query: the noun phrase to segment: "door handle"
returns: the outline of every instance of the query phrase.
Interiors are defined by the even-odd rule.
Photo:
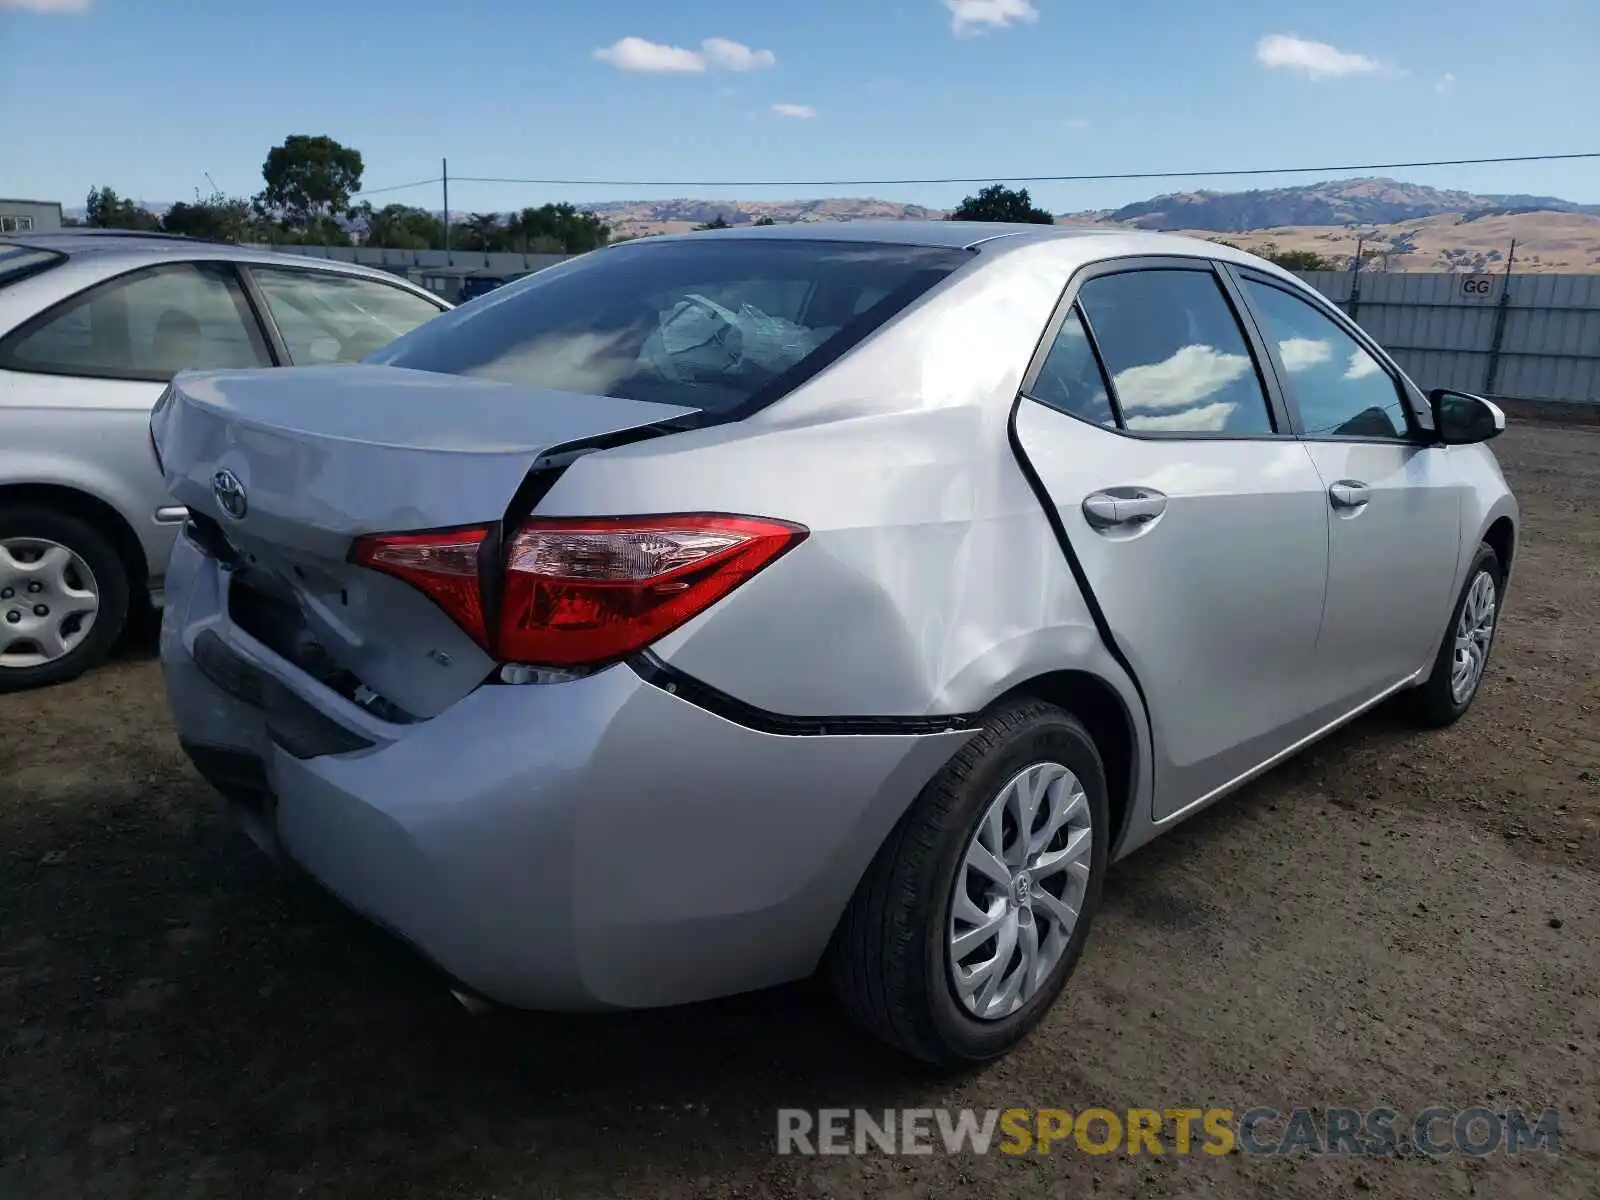
[[[1366,484],[1352,480],[1340,480],[1329,486],[1329,494],[1332,505],[1337,509],[1352,510],[1359,509],[1368,504],[1371,498],[1371,490]]]
[[[1102,530],[1143,526],[1153,521],[1164,512],[1167,502],[1166,496],[1152,489],[1129,487],[1108,489],[1094,493],[1085,498],[1082,507],[1086,520],[1093,529]]]

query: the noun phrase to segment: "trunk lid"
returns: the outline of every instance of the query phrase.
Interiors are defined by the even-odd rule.
[[[171,494],[237,552],[234,615],[248,632],[335,686],[387,714],[391,705],[418,719],[435,715],[482,682],[494,664],[487,654],[426,596],[401,581],[352,564],[347,557],[353,540],[362,535],[490,524],[500,520],[534,464],[553,447],[647,427],[691,414],[691,409],[388,367],[343,365],[328,367],[182,374],[152,415],[152,433]]]

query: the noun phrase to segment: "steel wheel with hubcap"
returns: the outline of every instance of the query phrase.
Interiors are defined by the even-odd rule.
[[[950,904],[949,966],[952,985],[965,1008],[979,1019],[992,1020],[1010,1015],[1032,998],[1060,960],[1076,927],[1089,883],[1094,838],[1087,797],[1076,775],[1057,762],[1031,764],[1005,784],[982,816],[969,842]]]
[[[1487,544],[1481,544],[1473,559],[1427,680],[1410,694],[1408,702],[1412,716],[1422,725],[1436,728],[1451,724],[1465,714],[1479,692],[1492,649],[1502,598],[1505,575],[1496,551]]]
[[[857,888],[830,946],[828,966],[835,992],[852,1017],[872,1034],[918,1058],[934,1064],[975,1063],[999,1057],[1018,1043],[1043,1019],[1077,962],[1093,922],[1111,838],[1107,786],[1100,751],[1080,720],[1043,700],[1019,699],[994,712],[925,788],[887,837]]]
[[[46,509],[18,507],[0,510],[0,692],[17,691],[72,679],[104,656],[123,629],[128,609],[127,569],[105,536],[93,525],[76,516]]]
[[[1494,632],[1497,607],[1497,586],[1494,578],[1487,569],[1480,569],[1470,582],[1455,630],[1454,659],[1451,680],[1451,696],[1457,704],[1465,704],[1476,690],[1483,674]]]
[[[94,573],[80,556],[67,547],[45,538],[12,537],[0,541],[0,668],[17,669],[44,665],[68,655],[90,635],[99,607],[99,592]]]

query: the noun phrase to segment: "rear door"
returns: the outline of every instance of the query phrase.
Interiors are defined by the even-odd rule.
[[[1322,478],[1330,520],[1329,588],[1315,675],[1329,702],[1348,710],[1396,686],[1431,659],[1447,626],[1460,547],[1460,487],[1444,447],[1432,444],[1418,427],[1398,373],[1362,334],[1322,301],[1267,275],[1239,272],[1242,290],[1267,343],[1291,417]]]
[[[1170,817],[1260,764],[1314,728],[1316,698],[1306,684],[1315,660],[1326,579],[1328,525],[1324,487],[1303,446],[1293,437],[1240,320],[1231,284],[1204,259],[1164,259],[1109,262],[1078,276],[1029,375],[1015,420],[1019,446],[1055,506],[1079,574],[1146,697],[1154,733],[1156,818]]]

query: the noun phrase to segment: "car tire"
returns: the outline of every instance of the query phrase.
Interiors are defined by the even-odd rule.
[[[1495,551],[1486,543],[1477,550],[1451,613],[1450,621],[1426,682],[1409,694],[1409,708],[1412,719],[1424,728],[1441,728],[1454,723],[1466,713],[1479,691],[1492,652],[1504,590],[1504,572]],[[1465,628],[1464,617],[1476,587],[1493,589],[1487,636],[1478,635],[1475,639],[1481,650],[1482,660],[1472,677],[1470,686],[1463,695],[1456,688],[1457,644]],[[1485,577],[1490,581],[1486,585],[1478,582]]]
[[[81,590],[84,585],[96,595],[99,604],[87,629],[64,655],[33,665],[5,665],[4,648],[7,629],[32,617],[26,591],[10,583],[11,596],[3,595],[8,585],[0,584],[0,635],[0,695],[69,681],[103,660],[122,633],[128,616],[130,590],[127,567],[109,540],[96,526],[74,515],[32,505],[0,506],[0,545],[28,553],[32,543],[62,547],[76,559],[68,576]],[[81,629],[81,619],[68,636]]]
[[[831,944],[827,969],[834,993],[854,1020],[873,1035],[917,1059],[940,1066],[979,1063],[1000,1057],[1025,1038],[1045,1015],[1077,963],[1098,906],[1110,835],[1106,781],[1101,756],[1084,726],[1067,712],[1042,702],[1025,701],[996,712],[923,791],[886,840],[858,886]],[[960,912],[956,887],[971,888],[967,853],[992,807],[1004,802],[1007,785],[1020,778],[1040,779],[1060,767],[1081,787],[1081,805],[1073,790],[1073,837],[1087,827],[1090,845],[1072,869],[1077,918],[1068,937],[1043,907],[1036,918],[1035,944],[1059,953],[1030,996],[1017,995],[1015,1009],[1000,1015],[976,1015],[957,992],[954,939]],[[1059,790],[1040,802],[1040,812],[1063,804]],[[1004,905],[1007,914],[1023,907],[1013,887]],[[1064,873],[1047,884],[1029,877],[1034,888],[1064,884]],[[1000,942],[980,944],[992,948],[998,961]]]

